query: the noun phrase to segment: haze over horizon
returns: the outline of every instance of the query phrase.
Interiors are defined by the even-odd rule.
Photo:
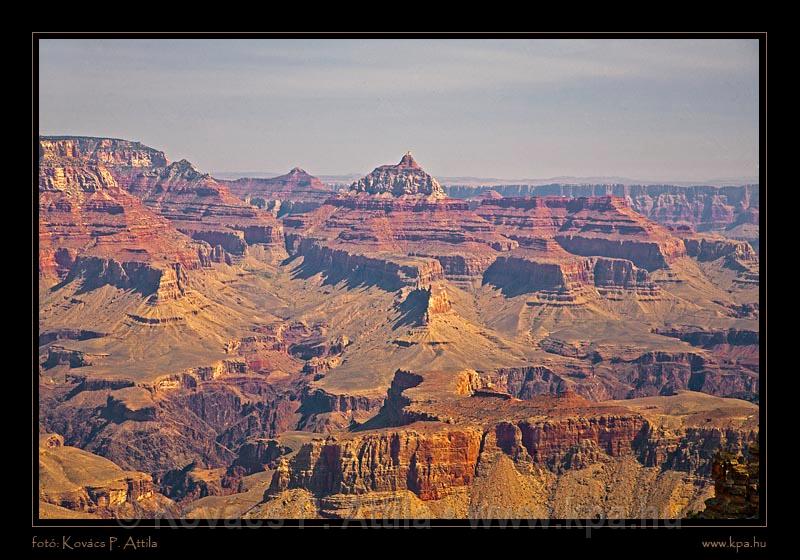
[[[39,122],[42,135],[108,136],[135,140],[165,151],[170,160],[187,159],[206,172],[265,171],[283,173],[297,165],[316,175],[342,175],[369,171],[377,165],[396,162],[408,149],[432,175],[514,178],[585,177],[625,177],[644,181],[695,182],[758,177],[758,42],[754,40],[41,40],[39,54]]]

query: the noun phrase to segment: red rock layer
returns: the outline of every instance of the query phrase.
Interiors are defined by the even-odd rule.
[[[493,226],[469,210],[464,202],[423,197],[386,197],[362,194],[334,197],[318,210],[294,221],[285,221],[286,225],[292,227],[290,250],[322,266],[326,262],[338,265],[345,261],[354,273],[361,259],[374,259],[393,264],[380,267],[401,269],[410,265],[430,268],[431,272],[423,271],[409,275],[423,284],[444,277],[456,281],[471,281],[479,279],[498,253],[517,246],[515,242],[496,233]],[[359,267],[361,271],[375,267]],[[321,253],[329,255],[320,260]],[[430,263],[422,266],[415,263]]]
[[[171,221],[178,230],[197,240],[204,241],[213,247],[219,246],[230,254],[238,256],[244,255],[247,245],[253,244],[282,245],[282,226],[272,215],[248,205],[236,197],[224,186],[209,176],[199,173],[186,159],[163,167],[141,172],[130,177],[127,187],[130,192],[140,198],[146,205]]]
[[[652,220],[660,223],[694,227],[698,230],[717,230],[739,224],[758,224],[759,204],[759,185],[730,186],[726,187],[702,186],[685,187],[670,185],[572,185],[555,184],[542,186],[526,185],[495,185],[487,192],[509,197],[532,196],[539,197],[562,197],[571,198],[609,196],[622,197],[628,200],[634,210]],[[448,195],[459,199],[470,198],[475,199],[485,197],[487,187],[451,186],[445,189]]]
[[[112,173],[103,164],[83,163],[65,163],[62,156],[52,159],[47,156],[41,160],[39,179],[39,223],[40,245],[39,261],[40,275],[45,281],[54,283],[67,277],[85,276],[94,282],[109,283],[150,293],[160,289],[162,278],[180,283],[185,270],[199,267],[203,258],[203,248],[175,230],[169,222],[149,209],[119,186]],[[77,148],[68,141],[60,148],[67,153]],[[50,144],[43,152],[47,154],[54,152],[59,145]]]
[[[546,250],[548,242],[539,240],[543,238],[554,240],[570,253],[583,256],[600,256],[630,260],[638,267],[651,271],[666,267],[677,258],[685,255],[685,249],[680,239],[674,237],[664,228],[647,220],[632,210],[623,198],[607,197],[570,199],[562,198],[524,198],[493,200],[484,200],[475,212],[497,226],[504,235],[518,240],[520,245]]]
[[[305,488],[320,496],[332,494],[359,494],[378,491],[410,490],[424,500],[441,499],[455,488],[469,485],[473,479],[481,445],[481,432],[470,428],[410,429],[372,433],[340,439],[332,437],[304,445],[290,463],[283,461],[273,477],[269,492],[276,493],[289,488]]]
[[[85,163],[100,164],[110,167],[139,168],[146,168],[164,166],[168,163],[163,153],[137,142],[117,139],[85,137],[59,136],[40,137],[40,160],[52,162],[67,160],[74,162],[78,160]]]

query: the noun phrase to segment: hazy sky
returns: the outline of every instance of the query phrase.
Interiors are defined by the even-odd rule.
[[[700,181],[723,178],[758,177],[758,44],[756,40],[661,40],[43,40],[40,44],[40,133],[124,137],[164,150],[171,161],[186,157],[203,171],[287,171],[296,164],[315,174],[366,172],[380,164],[396,162],[408,148],[432,175],[514,178],[543,178],[555,176],[622,176],[645,180]]]

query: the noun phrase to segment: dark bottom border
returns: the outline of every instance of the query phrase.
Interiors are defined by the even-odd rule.
[[[596,554],[606,551],[620,557],[634,556],[644,558],[668,554],[676,559],[687,553],[695,557],[728,557],[735,558],[764,557],[769,549],[768,529],[764,527],[641,527],[599,526],[584,522],[582,526],[537,528],[485,527],[419,527],[410,522],[407,529],[391,529],[391,522],[353,522],[346,525],[261,527],[127,528],[74,527],[70,528],[32,528],[29,544],[34,557],[105,557],[123,554],[127,557],[160,557],[181,558],[196,552],[201,558],[218,553],[225,560],[236,558],[305,558],[319,550],[325,557],[345,555],[367,560],[394,554],[420,558],[442,556],[449,560],[450,549],[484,545],[501,557],[536,556],[546,551]]]

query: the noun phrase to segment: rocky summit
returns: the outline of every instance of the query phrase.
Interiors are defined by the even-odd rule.
[[[660,210],[650,208],[639,190],[524,192],[495,187],[475,196],[441,185],[407,153],[397,165],[383,165],[339,192],[298,168],[281,177],[220,181],[185,160],[169,161],[164,152],[127,140],[57,136],[39,138],[39,514],[48,518],[121,518],[162,516],[196,518],[660,518],[753,516],[759,502],[757,479],[760,397],[759,254],[747,238],[758,230],[728,226],[751,224],[757,197],[725,191],[726,198],[698,191],[650,192]]]
[[[369,174],[350,185],[350,191],[358,193],[380,194],[385,193],[395,196],[425,196],[435,198],[444,198],[445,194],[443,189],[436,179],[424,171],[408,151],[396,165],[385,165],[377,167]]]

